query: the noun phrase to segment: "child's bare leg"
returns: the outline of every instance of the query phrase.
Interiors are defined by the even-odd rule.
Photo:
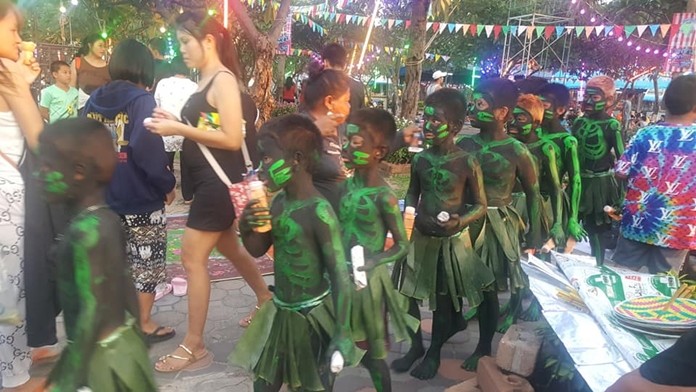
[[[182,240],[182,263],[187,273],[188,287],[188,330],[182,344],[190,350],[197,359],[205,354],[205,346],[203,338],[204,328],[207,316],[210,294],[210,281],[207,264],[210,253],[220,237],[221,232],[207,232],[186,227]],[[166,371],[172,368],[185,367],[188,361],[173,358],[169,358],[164,362],[158,362],[154,368],[162,371]],[[189,357],[183,348],[177,348],[173,354],[185,358]]]
[[[221,253],[232,262],[234,266],[256,295],[259,306],[273,297],[256,265],[255,259],[251,256],[241,243],[239,238],[235,230],[231,229],[223,232],[216,246]]]
[[[483,292],[484,299],[478,307],[479,337],[479,342],[473,354],[463,362],[462,367],[467,370],[472,371],[476,370],[478,361],[482,356],[491,355],[492,349],[492,341],[495,334],[499,307],[498,298],[495,287],[489,287],[489,290]]]
[[[368,350],[361,363],[369,372],[375,388],[377,392],[391,392],[391,381],[389,369],[385,360],[381,359],[372,359]]]
[[[402,357],[392,362],[391,368],[397,372],[404,372],[408,371],[416,360],[424,355],[425,351],[423,346],[422,331],[419,323],[418,329],[411,335],[411,346],[408,352]],[[416,299],[409,299],[409,307],[408,314],[421,321],[420,311]]]

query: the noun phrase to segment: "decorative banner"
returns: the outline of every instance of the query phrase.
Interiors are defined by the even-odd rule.
[[[278,40],[278,46],[277,53],[283,55],[290,55],[292,43],[292,30],[293,18],[292,14],[288,14],[286,21],[280,36]]]
[[[696,13],[678,13],[673,15],[673,24],[672,33],[669,44],[668,56],[665,67],[668,74],[676,73],[693,72],[696,70],[696,59],[694,51],[694,46],[696,46],[696,32],[693,27],[696,22]],[[690,28],[683,28],[688,25]],[[675,28],[680,25],[682,28]]]
[[[426,30],[440,35],[446,31],[453,34],[461,32],[464,36],[469,35],[477,37],[484,35],[498,39],[501,34],[506,36],[510,34],[520,36],[526,35],[533,37],[542,37],[548,40],[557,37],[574,32],[577,37],[584,35],[589,38],[593,33],[599,37],[613,35],[619,37],[643,37],[648,30],[653,37],[658,35],[663,38],[669,37],[679,31],[688,34],[696,29],[696,20],[689,19],[682,23],[666,24],[624,25],[585,25],[581,26],[565,25],[490,25],[459,23],[435,22],[427,22]],[[307,14],[313,18],[341,24],[352,24],[364,26],[370,23],[370,18],[365,16],[325,11],[324,4],[310,7],[303,7],[301,11],[293,7],[292,11],[295,15],[295,19],[307,23]],[[411,20],[376,18],[372,22],[374,26],[388,29],[401,28],[410,28]],[[348,0],[339,0],[339,9],[341,4]]]

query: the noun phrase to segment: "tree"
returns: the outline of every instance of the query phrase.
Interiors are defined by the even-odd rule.
[[[239,0],[229,0],[231,9],[249,43],[253,50],[255,58],[254,62],[252,96],[259,109],[261,122],[269,119],[275,103],[271,89],[273,78],[273,63],[277,47],[277,43],[290,10],[290,0],[281,0],[280,6],[275,14],[275,18],[267,33],[261,33],[249,15],[246,6]]]
[[[426,20],[430,4],[430,0],[413,0],[412,7],[410,45],[408,54],[405,61],[406,71],[406,85],[404,89],[401,108],[401,117],[409,119],[413,119],[416,115],[420,89],[420,83],[422,71],[422,65],[425,53],[427,21]]]

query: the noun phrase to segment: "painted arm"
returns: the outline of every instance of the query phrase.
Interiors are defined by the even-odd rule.
[[[578,153],[578,142],[575,137],[571,136],[565,138],[564,143],[566,149],[565,154],[569,162],[565,162],[568,171],[570,186],[570,213],[568,225],[568,234],[578,240],[586,239],[587,233],[579,222],[579,217],[580,200],[582,189],[582,184],[581,180]]]
[[[271,219],[270,208],[259,206],[259,200],[250,200],[244,209],[239,223],[240,233],[244,246],[253,257],[260,257],[266,253],[272,244],[272,240],[271,231],[263,233],[255,232],[254,228],[266,225]]]
[[[107,276],[106,269],[111,265],[119,265],[118,260],[112,260],[111,255],[123,254],[123,252],[110,252],[108,246],[109,238],[101,238],[100,219],[94,216],[87,216],[74,224],[75,239],[72,245],[73,251],[74,278],[79,298],[74,299],[80,302],[80,308],[75,325],[74,340],[68,344],[55,370],[51,375],[58,378],[49,377],[49,383],[53,385],[52,391],[70,392],[75,391],[87,381],[85,371],[95,348],[104,315],[113,310],[108,309],[108,293],[105,289]]]
[[[349,278],[345,254],[341,239],[336,216],[328,202],[323,201],[317,205],[316,212],[318,218],[314,231],[317,243],[321,245],[322,258],[331,283],[334,312],[336,316],[336,327],[327,354],[329,359],[335,350],[340,351],[344,358],[350,358],[354,347],[350,332],[350,319],[352,300],[352,285]]]
[[[469,194],[471,197],[472,207],[463,215],[459,219],[460,228],[466,228],[473,222],[479,219],[485,215],[487,208],[487,199],[483,182],[482,170],[478,161],[473,155],[470,155],[467,160],[467,164],[470,170],[471,176],[468,180],[468,186]]]
[[[407,256],[409,249],[409,242],[406,236],[403,220],[396,196],[391,192],[380,195],[379,206],[381,218],[383,220],[388,231],[392,234],[393,244],[390,248],[383,252],[370,257],[376,262],[366,263],[366,267],[361,267],[361,270],[368,271],[377,267],[377,266],[390,264],[402,259]]]
[[[420,154],[416,154],[413,159],[411,167],[411,174],[410,178],[409,185],[405,199],[405,206],[417,207],[419,200],[421,191],[420,188],[420,184],[418,174],[416,171],[418,161],[420,160]]]
[[[621,132],[620,122],[614,120],[611,127],[614,132],[613,139],[613,144],[611,147],[613,148],[617,161],[623,154],[625,149]],[[619,188],[620,195],[619,202],[618,200],[619,205],[611,206],[620,210],[621,205],[625,199],[626,187],[626,181],[621,179],[617,179]]]
[[[526,240],[527,248],[534,249],[541,248],[542,243],[540,211],[541,203],[541,198],[538,180],[537,170],[530,152],[525,146],[518,153],[517,177],[519,179],[525,193],[529,219],[529,230],[526,236]]]
[[[548,160],[548,166],[552,182],[551,195],[551,200],[553,212],[553,219],[554,219],[550,234],[556,244],[561,244],[565,242],[565,236],[564,229],[562,225],[562,188],[556,160],[555,152],[552,145],[546,144],[542,149]]]

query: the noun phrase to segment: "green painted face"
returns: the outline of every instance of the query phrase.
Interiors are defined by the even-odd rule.
[[[351,168],[355,168],[369,165],[371,155],[375,149],[369,132],[361,130],[359,126],[355,124],[348,124],[346,128],[346,135],[347,139],[343,146],[342,157],[347,167]]]
[[[292,167],[288,165],[284,159],[279,159],[271,164],[268,170],[268,175],[270,181],[268,185],[269,190],[276,191],[282,188],[291,180],[292,176]]]
[[[472,126],[480,128],[484,124],[488,124],[494,122],[495,118],[492,112],[493,108],[492,99],[489,95],[481,92],[475,92],[473,95],[474,105],[474,109],[472,114],[474,115]]]
[[[58,195],[63,195],[67,192],[68,188],[68,184],[64,180],[64,176],[61,172],[55,171],[52,171],[45,173],[43,179],[45,183],[45,188],[46,192],[51,194]]]
[[[431,106],[426,106],[424,110],[424,113],[429,116],[434,116],[436,112],[435,110],[436,109]]]
[[[544,105],[544,120],[546,121],[551,120],[554,118],[555,110],[555,106],[554,102],[550,99],[544,97],[540,97],[540,98]]]
[[[594,87],[588,87],[586,91],[586,96],[583,105],[583,110],[586,112],[600,112],[605,110],[607,106],[607,99],[604,93],[601,89]]]
[[[424,133],[426,144],[430,145],[434,145],[434,139],[441,141],[447,138],[450,134],[450,129],[443,111],[431,106],[426,106],[424,110],[425,118]]]
[[[521,135],[525,139],[533,130],[533,125],[532,118],[531,114],[527,111],[519,107],[515,107],[513,111],[513,118],[508,129],[509,133],[519,139]]]

